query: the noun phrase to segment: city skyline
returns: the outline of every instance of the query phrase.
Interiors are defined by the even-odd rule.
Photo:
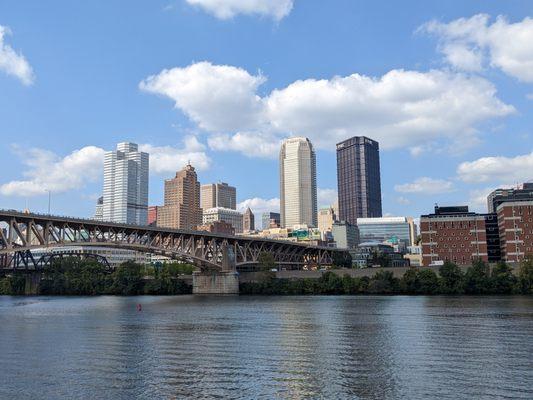
[[[238,13],[224,19],[220,13],[178,1],[167,10],[167,4],[135,5],[125,11],[111,4],[103,14],[97,5],[84,5],[80,13],[91,17],[91,25],[83,21],[73,9],[65,6],[55,16],[41,4],[0,6],[0,58],[13,53],[20,69],[0,67],[0,129],[6,167],[0,180],[0,207],[17,209],[26,204],[33,211],[47,211],[49,190],[53,213],[91,217],[104,180],[100,159],[120,141],[133,141],[151,155],[150,204],[162,204],[163,192],[160,182],[182,168],[189,159],[198,170],[199,182],[229,182],[238,188],[239,211],[249,206],[257,216],[266,211],[279,211],[276,152],[282,139],[291,136],[309,136],[317,151],[318,207],[332,205],[336,191],[335,143],[360,134],[380,142],[384,215],[422,215],[438,204],[469,204],[472,210],[486,212],[486,194],[499,187],[509,187],[532,179],[533,162],[531,134],[532,79],[526,68],[531,40],[520,44],[525,54],[512,54],[493,37],[497,29],[503,39],[512,32],[522,32],[526,39],[532,34],[528,2],[495,5],[475,0],[466,5],[432,4],[417,8],[416,17],[394,20],[394,16],[413,9],[415,2],[405,2],[402,7],[378,2],[361,7],[342,0],[333,9],[320,2],[290,2],[292,7],[280,14]],[[124,20],[123,32],[132,31],[142,19],[150,33],[141,39],[122,33],[113,24],[118,19]],[[47,19],[60,17],[69,22],[48,31]],[[450,51],[460,48],[468,57],[460,64]],[[57,53],[56,46],[71,49],[68,57],[48,57]],[[384,17],[370,25],[365,21],[378,10]],[[194,44],[176,41],[176,37],[198,36]],[[313,43],[313,52],[305,51],[303,44]],[[315,33],[305,28],[310,22],[317,27]],[[430,112],[423,105],[430,103],[437,107]],[[221,97],[204,97],[216,91]],[[337,89],[349,95],[339,98]],[[457,26],[469,27],[461,34]],[[417,100],[409,89],[416,88]],[[451,106],[459,100],[459,110]],[[97,21],[98,33],[91,28]]]

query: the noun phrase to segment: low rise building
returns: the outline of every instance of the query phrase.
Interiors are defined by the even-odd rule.
[[[235,235],[235,228],[229,223],[225,221],[213,221],[213,222],[203,225],[198,226],[197,229],[199,231],[203,231],[211,233],[230,235]]]
[[[421,216],[420,224],[422,256],[422,265],[426,266],[440,264],[446,261],[450,261],[460,265],[470,265],[474,261],[479,259],[488,263],[487,234],[486,215],[469,212],[468,206],[441,207],[436,206],[435,213]]]
[[[157,226],[157,222],[158,214],[160,207],[161,206],[149,206],[148,209],[148,213],[147,224],[150,226]]]
[[[271,228],[278,228],[281,226],[280,223],[280,213],[272,212],[267,212],[262,214],[262,228],[263,230],[267,230]]]
[[[352,256],[352,265],[357,268],[378,267],[402,267],[409,266],[409,260],[404,258],[402,253],[395,252],[393,247],[379,242],[366,242],[359,244],[355,250],[350,252]]]
[[[343,221],[338,221],[333,223],[332,228],[332,234],[337,248],[352,249],[356,248],[359,242],[359,234],[358,227]]]
[[[502,202],[497,207],[497,211],[499,231],[501,254],[503,261],[511,263],[519,262],[523,261],[526,256],[533,255],[533,201],[518,201],[516,202]]]
[[[203,225],[207,225],[212,223],[216,221],[223,221],[228,223],[232,225],[235,230],[235,234],[243,234],[243,214],[235,210],[226,208],[218,207],[213,208],[209,209],[203,211]]]
[[[413,245],[416,238],[416,229],[412,218],[404,217],[382,217],[378,218],[357,218],[357,225],[359,229],[360,240],[363,242],[376,242],[395,241],[399,242],[405,247]]]
[[[490,193],[487,197],[487,204],[489,213],[497,213],[497,209],[499,205],[505,202],[529,201],[533,201],[533,181],[528,183],[524,183],[520,185],[515,188],[499,188]]]

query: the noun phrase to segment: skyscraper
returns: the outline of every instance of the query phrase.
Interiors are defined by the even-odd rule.
[[[144,152],[139,152],[137,144],[126,142],[117,144],[117,150],[106,152],[104,159],[104,175],[103,208],[102,217],[104,221],[142,225],[146,225],[147,219],[148,195],[149,163],[149,155]]]
[[[378,142],[363,136],[364,137],[354,137],[337,144],[337,173],[338,185],[339,219],[356,225],[357,218],[373,218],[382,216],[381,190],[380,175],[379,146]]]
[[[256,230],[255,229],[255,218],[253,213],[249,207],[248,206],[243,215],[243,228],[244,232],[248,232]]]
[[[296,137],[287,139],[282,144],[279,157],[280,167],[280,195],[281,223],[282,227],[290,227],[305,224],[311,227],[317,227],[317,198],[316,175],[316,156],[312,145],[308,138]]]
[[[200,187],[194,167],[189,164],[181,170],[177,172],[174,178],[165,180],[164,201],[164,206],[159,207],[157,217],[157,226],[176,229],[196,229],[197,226],[202,224],[202,210],[200,207]]]
[[[273,225],[277,227],[281,226],[280,225],[280,213],[272,212],[266,212],[262,214],[262,229],[264,230],[268,229]]]
[[[201,206],[204,211],[211,208],[221,207],[236,210],[236,188],[227,184],[228,183],[220,182],[222,183],[208,184],[201,185]]]

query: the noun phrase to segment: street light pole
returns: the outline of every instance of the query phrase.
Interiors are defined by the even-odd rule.
[[[51,190],[48,190],[48,215],[51,215]]]

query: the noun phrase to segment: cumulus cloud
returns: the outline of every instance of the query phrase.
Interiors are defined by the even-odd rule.
[[[0,70],[4,71],[7,74],[17,78],[25,85],[31,85],[34,81],[35,77],[32,68],[26,59],[21,53],[17,53],[11,46],[5,43],[5,37],[11,34],[10,28],[0,25]]]
[[[319,188],[317,189],[318,205],[319,207],[326,206],[330,206],[337,202],[338,195],[337,190],[333,189],[326,189]]]
[[[293,0],[185,0],[190,4],[198,7],[220,19],[230,19],[239,14],[248,15],[257,15],[270,17],[278,21],[282,19],[288,15],[292,9],[293,5]]]
[[[165,173],[173,173],[181,169],[190,162],[197,170],[205,170],[210,167],[211,161],[205,151],[205,146],[198,141],[195,136],[189,136],[185,138],[183,147],[163,146],[156,146],[148,144],[144,144],[140,146],[140,150],[149,153],[150,157],[150,171],[158,174]]]
[[[0,185],[0,194],[7,196],[36,196],[44,194],[48,191],[59,193],[81,188],[88,182],[96,181],[102,175],[104,150],[93,146],[86,146],[62,158],[51,152],[46,150],[35,148],[23,152],[15,148],[26,168],[23,174],[26,179],[11,181]]]
[[[280,199],[278,198],[265,199],[257,197],[251,198],[238,203],[237,208],[239,211],[243,212],[249,207],[256,216],[260,216],[263,212],[279,212],[280,208]]]
[[[521,155],[514,157],[506,157],[502,156],[490,157],[483,157],[473,161],[461,163],[457,168],[458,177],[463,181],[469,183],[496,182],[498,183],[509,182],[521,183],[533,180],[533,151],[529,154]]]
[[[479,71],[488,65],[501,70],[507,74],[525,82],[533,83],[533,19],[526,17],[521,22],[510,23],[505,16],[498,16],[492,24],[489,14],[479,14],[468,18],[462,18],[454,20],[448,23],[444,23],[434,20],[423,25],[419,30],[436,35],[439,39],[439,49],[443,54],[447,62],[456,68],[469,71]]]
[[[439,146],[443,142],[457,146],[477,142],[479,126],[493,119],[503,117],[515,112],[514,108],[498,99],[494,85],[483,78],[436,70],[425,72],[393,70],[378,78],[358,74],[321,80],[311,79],[297,81],[263,96],[258,95],[258,89],[266,79],[262,74],[253,75],[237,67],[200,62],[183,68],[178,67],[150,77],[140,83],[141,90],[171,98],[176,107],[210,135],[208,143],[214,150],[236,150],[245,154],[263,156],[270,153],[272,158],[278,153],[280,140],[288,136],[308,136],[317,149],[334,149],[337,142],[355,135],[366,135],[380,141],[382,148],[414,147],[414,154],[429,144]]]
[[[253,76],[243,69],[229,66],[214,65],[207,62],[200,62],[184,68],[174,68],[149,77],[140,83],[140,89],[147,92],[165,96],[175,101],[175,107],[183,112],[201,128],[208,131],[233,131],[256,127],[261,120],[262,106],[261,98],[256,94],[256,90],[265,80],[261,75]]]
[[[23,196],[27,197],[43,195],[50,191],[54,193],[60,193],[82,188],[89,182],[94,182],[102,179],[103,173],[103,165],[105,150],[94,146],[89,146],[73,151],[69,155],[62,157],[48,150],[36,148],[23,151],[14,145],[13,150],[19,157],[25,168],[23,172],[24,179],[10,181],[0,185],[0,194],[6,196]],[[150,172],[158,174],[165,173],[173,173],[182,168],[190,161],[195,168],[202,170],[209,168],[211,161],[204,151],[205,147],[193,136],[185,138],[182,147],[164,146],[156,146],[148,144],[140,144],[140,150],[150,153]]]
[[[221,151],[238,151],[249,157],[272,158],[276,158],[278,154],[281,144],[281,139],[276,140],[276,138],[271,135],[258,132],[238,132],[235,134],[213,134],[208,140],[209,147],[214,150]]]
[[[469,198],[468,202],[471,210],[475,210],[479,212],[488,212],[487,201],[487,196],[496,188],[492,187],[486,187],[486,188],[470,190],[469,194]]]
[[[422,177],[417,179],[410,183],[395,185],[395,190],[398,192],[405,193],[428,194],[426,195],[452,192],[454,188],[453,182],[446,180],[439,179],[435,179],[428,177]]]

